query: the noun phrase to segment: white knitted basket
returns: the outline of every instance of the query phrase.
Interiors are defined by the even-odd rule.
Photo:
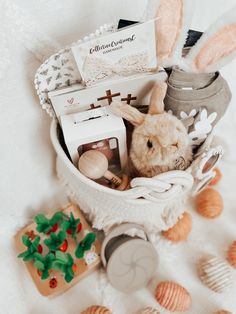
[[[173,226],[186,209],[184,205],[185,198],[192,192],[198,192],[213,176],[213,170],[222,156],[222,150],[220,146],[210,149],[209,144],[205,146],[189,168],[185,171],[172,171],[158,175],[152,178],[136,178],[131,181],[131,189],[124,191],[117,191],[98,184],[82,175],[69,159],[65,153],[60,143],[57,128],[57,123],[54,119],[51,125],[51,137],[52,143],[57,154],[57,173],[69,196],[75,203],[79,204],[83,211],[89,215],[94,227],[107,231],[114,225],[126,222],[136,223],[145,227],[147,231],[159,231],[166,230]],[[211,156],[220,156],[212,169],[202,175],[202,169]]]
[[[72,200],[80,206],[83,211],[89,215],[94,227],[107,231],[114,225],[126,222],[136,223],[145,227],[147,231],[159,231],[166,230],[173,226],[186,209],[184,205],[184,201],[191,191],[195,193],[213,177],[213,169],[220,159],[222,155],[222,151],[221,147],[211,148],[212,137],[209,137],[202,146],[190,168],[185,171],[172,171],[158,175],[153,178],[134,178],[131,182],[131,189],[124,191],[117,191],[98,184],[82,175],[69,159],[61,146],[56,120],[53,119],[51,126],[51,140],[57,155],[57,170],[58,176],[65,187],[68,194]],[[54,112],[48,99],[48,92],[57,89],[57,88],[75,84],[81,79],[73,58],[70,47],[67,47],[52,56],[40,66],[35,77],[35,86],[40,99],[40,103],[44,109],[55,119]],[[105,31],[112,31],[112,27],[107,25],[84,39],[87,40],[91,37],[98,36]],[[204,168],[206,163],[209,159],[212,160],[212,167]]]
[[[91,220],[95,228],[107,230],[112,226],[124,222],[131,222],[143,225],[150,230],[154,228],[158,231],[167,229],[175,223],[180,215],[184,212],[183,199],[187,192],[192,188],[193,180],[191,173],[184,171],[173,171],[161,174],[153,178],[136,178],[131,181],[132,189],[125,191],[119,191],[108,188],[97,183],[83,176],[68,158],[63,149],[58,138],[57,125],[55,119],[51,126],[51,139],[57,155],[57,173],[61,181],[66,188],[68,194],[74,202],[78,203],[84,212],[88,213]]]

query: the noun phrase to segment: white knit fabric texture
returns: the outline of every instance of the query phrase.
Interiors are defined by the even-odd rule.
[[[196,262],[205,252],[224,258],[229,245],[236,238],[235,227],[235,184],[236,148],[234,144],[236,136],[236,97],[236,62],[223,69],[222,73],[229,83],[233,94],[232,102],[227,113],[217,127],[216,131],[225,141],[228,152],[220,166],[223,173],[223,179],[217,187],[224,199],[224,211],[220,217],[212,221],[205,220],[196,213],[191,202],[185,203],[185,209],[193,215],[193,229],[187,242],[175,244],[153,234],[152,240],[158,251],[160,258],[160,265],[157,274],[146,288],[131,295],[122,294],[111,287],[103,271],[93,273],[64,294],[53,299],[44,298],[37,291],[23,264],[17,259],[13,239],[17,230],[29,223],[36,213],[54,210],[67,202],[66,194],[59,183],[55,172],[56,154],[49,138],[51,119],[40,107],[38,98],[35,94],[33,84],[33,76],[40,64],[53,53],[79,39],[92,32],[105,23],[116,22],[120,17],[138,21],[143,14],[146,0],[105,0],[101,1],[67,0],[40,0],[7,0],[12,4],[31,19],[30,25],[36,25],[39,32],[33,27],[26,27],[25,33],[31,32],[31,43],[19,41],[20,34],[17,29],[14,36],[8,36],[8,23],[14,23],[16,29],[19,22],[11,20],[16,14],[7,13],[8,21],[3,16],[6,12],[1,8],[5,1],[0,0],[0,48],[1,53],[0,66],[1,79],[0,110],[0,148],[1,152],[0,165],[0,239],[1,257],[0,261],[1,275],[0,285],[1,291],[0,295],[1,313],[8,314],[76,314],[94,304],[102,304],[111,308],[114,314],[136,314],[140,309],[150,306],[156,308],[163,314],[171,314],[159,307],[154,297],[155,286],[162,280],[171,280],[176,281],[188,289],[192,295],[193,303],[187,314],[209,314],[223,308],[235,314],[236,304],[235,298],[236,292],[235,283],[229,293],[221,295],[212,292],[200,282],[196,274]],[[214,19],[235,4],[233,0],[217,0],[213,1],[193,0],[195,4],[192,28],[204,31]],[[40,47],[35,41],[36,37],[40,39]],[[45,37],[51,39],[42,45]],[[236,282],[234,270],[232,279]],[[3,39],[5,33],[5,45]]]

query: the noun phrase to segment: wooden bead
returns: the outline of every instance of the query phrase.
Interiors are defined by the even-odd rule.
[[[224,310],[220,310],[216,312],[213,313],[216,314],[233,314],[231,312]]]
[[[208,255],[200,259],[198,263],[198,273],[201,280],[208,288],[214,291],[219,293],[223,292],[229,288],[232,284],[232,276],[230,268],[225,261],[224,261],[217,257],[212,255]]]
[[[97,305],[93,305],[95,306],[91,306],[87,308],[87,309],[80,313],[83,314],[112,314],[112,312],[107,308],[103,306]]]
[[[186,212],[183,215],[174,226],[166,231],[163,231],[162,234],[168,240],[176,242],[186,240],[192,228],[192,218],[190,214]]]
[[[82,154],[83,155],[79,158],[78,167],[79,169],[82,174],[91,179],[98,179],[104,176],[106,178],[116,186],[119,186],[122,182],[122,180],[117,176],[108,170],[108,161],[105,155],[99,151],[95,150],[89,150]]]
[[[191,304],[191,297],[188,291],[183,287],[176,283],[165,281],[167,282],[162,282],[157,286],[155,296],[156,294],[156,299],[159,304],[166,309],[172,312],[178,311],[181,312],[187,311],[190,308]]]
[[[222,178],[222,174],[219,168],[215,168],[213,171],[215,172],[215,175],[212,179],[209,184],[210,185],[212,186],[217,184],[221,179]]]
[[[227,257],[227,259],[229,263],[232,267],[236,268],[236,241],[234,241],[231,245],[228,250]]]
[[[196,209],[198,213],[206,218],[212,219],[219,216],[221,213],[223,209],[223,200],[219,192],[211,188],[206,188],[196,196]]]
[[[160,312],[156,309],[152,307],[146,307],[146,308],[142,310],[139,312],[137,313],[140,314],[160,314]]]
[[[108,168],[108,161],[105,155],[98,151],[93,150],[89,150],[82,154],[82,155],[79,159],[78,167],[81,172],[87,177],[93,179],[98,179],[102,177],[107,170]]]

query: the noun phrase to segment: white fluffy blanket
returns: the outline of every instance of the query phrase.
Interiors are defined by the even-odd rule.
[[[0,215],[0,250],[1,254],[0,265],[0,312],[6,314],[77,314],[87,306],[98,303],[106,305],[113,309],[114,314],[130,314],[147,305],[158,306],[153,296],[156,284],[161,280],[176,280],[190,291],[193,299],[192,309],[187,314],[209,314],[220,308],[224,308],[236,313],[236,284],[228,294],[218,295],[212,292],[202,285],[197,276],[195,265],[197,259],[204,252],[216,254],[224,258],[227,247],[236,237],[236,203],[235,184],[236,148],[235,144],[236,132],[236,61],[221,72],[229,82],[233,93],[232,103],[227,113],[217,129],[217,133],[223,137],[227,144],[228,150],[222,165],[223,179],[218,188],[223,195],[225,206],[223,214],[213,221],[208,221],[197,215],[192,207],[187,208],[193,215],[193,230],[187,242],[175,245],[163,240],[157,243],[160,256],[160,270],[147,288],[132,295],[125,295],[117,292],[109,285],[103,272],[93,274],[66,293],[52,300],[40,296],[22,264],[16,258],[13,237],[17,230],[28,222],[31,217],[40,210],[48,211],[66,202],[66,197],[58,183],[55,172],[55,156],[49,138],[50,119],[40,108],[33,87],[34,73],[40,64],[50,53],[91,32],[99,26],[107,22],[116,21],[119,17],[137,20],[142,16],[146,1],[140,0],[69,0],[51,1],[21,0],[0,0],[0,49],[1,53],[0,66]],[[234,4],[235,0],[191,0],[195,6],[193,28],[203,30],[222,12]],[[236,270],[232,276],[236,282]]]

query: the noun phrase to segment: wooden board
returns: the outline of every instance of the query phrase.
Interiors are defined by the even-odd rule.
[[[101,263],[100,254],[101,246],[98,240],[95,241],[91,249],[91,250],[85,252],[84,258],[80,259],[77,259],[74,254],[76,246],[75,242],[68,234],[67,238],[68,244],[68,248],[66,252],[71,254],[75,261],[76,267],[75,276],[73,280],[69,283],[64,280],[64,276],[61,272],[54,270],[50,270],[50,275],[48,279],[42,280],[37,270],[34,266],[32,261],[28,262],[20,261],[20,262],[25,264],[37,288],[42,295],[47,296],[54,296],[66,291],[67,290],[77,283],[83,278],[100,267]],[[15,237],[16,248],[19,254],[27,249],[26,248],[21,239],[24,234],[33,232],[36,235],[40,234],[41,240],[40,244],[43,246],[43,254],[48,252],[48,248],[44,245],[43,241],[47,236],[37,232],[35,223],[31,223],[31,224],[19,231]],[[78,241],[82,240],[87,232],[91,232],[92,230],[80,210],[77,206],[72,204],[68,204],[67,206],[61,209],[64,213],[68,215],[72,212],[75,218],[79,218],[82,225],[82,229],[78,236]],[[57,284],[55,288],[50,288],[50,281],[52,278],[56,278]],[[50,219],[54,213],[54,212],[46,216]]]

